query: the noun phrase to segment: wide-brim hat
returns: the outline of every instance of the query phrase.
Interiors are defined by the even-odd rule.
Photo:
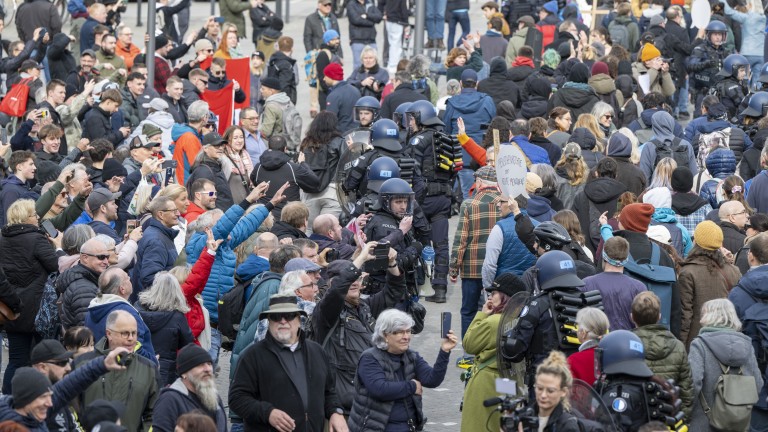
[[[292,296],[273,296],[270,300],[269,309],[259,314],[259,320],[267,319],[270,314],[291,313],[298,313],[306,317],[307,313],[303,310],[299,308],[296,301],[296,297]]]

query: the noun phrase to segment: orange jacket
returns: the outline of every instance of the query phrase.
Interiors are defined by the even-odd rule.
[[[194,133],[189,131],[182,134],[175,142],[174,147],[173,158],[177,163],[176,174],[178,185],[184,185],[196,157],[198,153],[203,149],[199,137]]]
[[[129,70],[132,68],[135,58],[141,51],[135,44],[131,44],[127,48],[122,42],[118,40],[116,46],[115,54],[123,58],[127,69]]]
[[[464,150],[481,166],[486,166],[486,150],[475,142],[472,138],[465,134],[459,134],[457,137]]]

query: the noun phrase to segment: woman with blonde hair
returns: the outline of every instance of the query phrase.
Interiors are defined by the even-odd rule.
[[[252,188],[252,185],[249,177],[253,169],[253,163],[248,153],[245,148],[245,136],[244,131],[240,126],[234,125],[226,129],[223,137],[226,142],[224,156],[221,160],[222,164],[222,170],[228,179],[234,202],[238,203],[243,201]]]
[[[562,181],[559,181],[557,196],[562,202],[564,208],[571,208],[575,200],[576,195],[583,190],[589,175],[589,168],[583,158],[581,149],[577,143],[569,143],[564,148],[560,159],[555,166],[555,171]]]
[[[182,216],[186,213],[190,204],[186,187],[173,183],[172,182],[159,191],[156,196],[162,196],[167,197],[174,201],[179,211],[179,214]],[[187,224],[187,220],[179,216],[177,225],[172,228],[180,232],[174,239],[174,244],[178,253],[181,255],[186,244]]]
[[[555,107],[549,112],[548,121],[548,129],[546,137],[553,143],[559,145],[562,149],[569,141],[573,118],[569,109],[562,107]]]
[[[756,387],[743,388],[743,397],[753,397],[755,404],[758,400],[758,393],[763,385],[763,376],[757,362],[751,338],[741,333],[742,324],[738,317],[734,306],[728,299],[720,298],[707,301],[701,306],[700,321],[701,328],[696,338],[691,342],[688,356],[693,380],[693,407],[689,425],[690,431],[716,431],[709,425],[708,408],[714,405],[717,384],[723,371],[722,366],[729,367],[731,372],[754,378]]]
[[[238,31],[235,24],[227,22],[222,25],[221,34],[221,43],[218,50],[214,54],[214,58],[221,58],[228,60],[240,58],[244,57],[239,48],[238,49],[239,41]]]
[[[579,379],[592,386],[597,379],[595,372],[595,350],[601,338],[610,331],[610,323],[608,317],[602,310],[591,307],[586,307],[578,311],[576,316],[577,332],[577,336],[580,343],[579,351],[569,356],[567,360],[574,379]]]
[[[661,159],[654,170],[652,178],[647,190],[659,187],[665,187],[672,190],[672,174],[677,167],[676,161],[670,157],[666,157]]]
[[[580,114],[573,126],[575,131],[576,128],[584,128],[590,131],[594,136],[597,142],[593,150],[597,152],[603,152],[606,142],[606,135],[601,128],[596,117],[592,114],[588,113]]]
[[[559,351],[551,351],[548,357],[537,367],[534,387],[535,401],[533,408],[539,420],[539,430],[547,432],[555,431],[560,432],[577,432],[581,430],[575,415],[571,411],[569,396],[573,383],[573,377],[564,354]]]

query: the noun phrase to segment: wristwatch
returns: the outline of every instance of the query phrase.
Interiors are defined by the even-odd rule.
[[[344,410],[342,408],[338,407],[336,408],[335,409],[335,413],[336,413],[343,416],[344,414]]]

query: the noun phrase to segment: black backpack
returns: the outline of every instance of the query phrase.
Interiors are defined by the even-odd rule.
[[[656,139],[650,141],[656,146],[656,158],[654,162],[654,168],[660,160],[667,157],[671,157],[677,164],[677,166],[689,166],[689,156],[687,147],[682,144],[682,139],[678,137],[675,137],[671,144],[667,143],[663,143]]]
[[[280,279],[279,275],[266,272],[254,278],[245,281],[235,274],[235,284],[233,288],[222,296],[220,298],[218,302],[218,329],[221,334],[232,340],[236,338],[243,315],[245,307],[250,299],[250,295],[247,299],[246,294],[249,285],[254,285],[251,295],[257,290],[259,284],[268,280],[276,279]]]

